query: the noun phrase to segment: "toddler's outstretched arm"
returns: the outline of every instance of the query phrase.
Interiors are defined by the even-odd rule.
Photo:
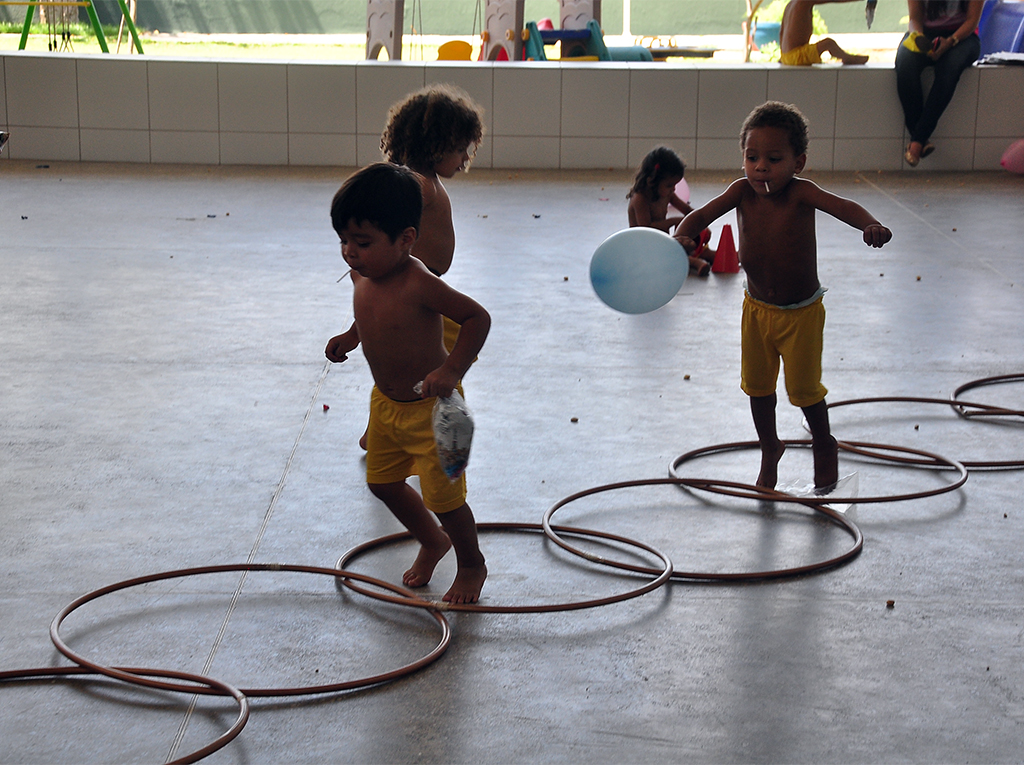
[[[353,323],[349,330],[341,334],[330,339],[325,349],[325,356],[332,362],[337,363],[344,362],[347,358],[347,354],[356,348],[360,342],[357,325]]]
[[[674,236],[688,251],[692,251],[699,234],[713,222],[723,215],[736,208],[741,201],[743,188],[748,185],[746,179],[739,179],[731,184],[727,190],[701,207],[690,212],[677,227]]]
[[[805,202],[849,225],[862,231],[865,244],[879,248],[891,240],[892,232],[884,226],[860,204],[822,189],[812,182],[801,183],[801,188],[807,191]]]

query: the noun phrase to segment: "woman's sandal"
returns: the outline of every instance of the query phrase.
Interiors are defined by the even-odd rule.
[[[911,167],[915,167],[919,164],[920,156],[916,157],[912,154],[909,145],[905,151],[904,158],[905,162]]]
[[[920,156],[922,159],[927,157],[935,151],[935,145],[928,143],[923,146]]]

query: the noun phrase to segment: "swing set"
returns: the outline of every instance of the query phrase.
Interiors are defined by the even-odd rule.
[[[51,52],[66,51],[71,50],[71,35],[70,28],[72,9],[85,7],[102,53],[110,53],[108,45],[92,0],[0,0],[0,6],[28,6],[18,49],[25,50],[33,17],[37,6],[61,9],[61,22],[60,41],[57,40],[57,25],[53,19],[48,19],[49,35],[49,48]],[[138,34],[125,0],[116,0],[122,12],[122,19],[118,34],[118,47],[122,31],[126,26],[134,46],[139,54],[144,53]]]

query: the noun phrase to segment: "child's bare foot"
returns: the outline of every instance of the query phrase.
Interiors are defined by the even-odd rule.
[[[364,430],[364,432],[360,438],[358,442],[360,447],[365,451],[367,450],[367,432],[369,431]]]
[[[869,59],[869,55],[846,54],[840,57],[843,64],[846,65],[862,65],[867,63]]]
[[[699,276],[704,276],[708,274],[711,266],[709,262],[697,256],[689,256],[690,271]]]
[[[454,604],[467,604],[476,603],[479,599],[481,590],[487,575],[487,567],[482,564],[477,567],[467,568],[459,568],[452,586],[442,599],[443,601]]]
[[[815,476],[815,488],[818,493],[829,493],[838,481],[838,446],[835,437],[829,436],[827,440],[822,442],[815,440],[812,446]]]
[[[756,482],[757,486],[774,489],[778,480],[778,465],[785,451],[786,447],[782,441],[778,441],[775,447],[769,448],[761,447],[762,459],[760,472]]]
[[[406,586],[414,588],[425,586],[430,580],[438,562],[446,555],[452,545],[445,534],[443,544],[436,546],[429,546],[421,545],[419,552],[411,568],[406,571],[403,576],[403,582]]]

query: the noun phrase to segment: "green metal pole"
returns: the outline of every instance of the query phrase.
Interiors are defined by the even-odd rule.
[[[29,3],[19,45],[19,50],[25,50],[32,20],[36,7],[36,3]]]
[[[93,4],[93,0],[89,0],[86,9],[94,30],[96,33],[99,45],[103,53],[109,53],[109,51],[104,34]]]
[[[139,54],[143,54],[143,51],[139,37],[125,0],[118,0],[118,3],[122,11],[123,17],[128,28],[137,51]]]

